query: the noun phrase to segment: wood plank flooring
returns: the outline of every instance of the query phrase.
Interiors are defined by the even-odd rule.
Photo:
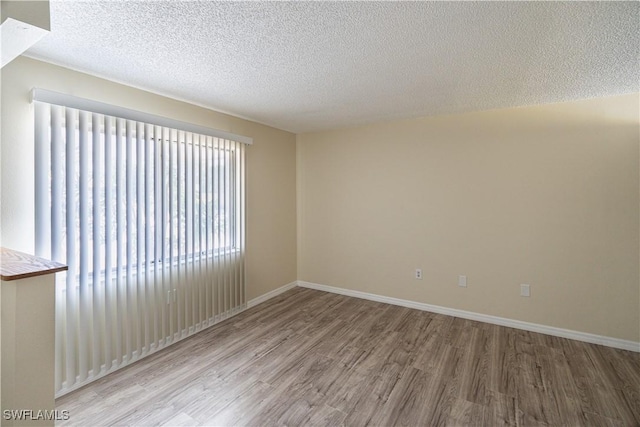
[[[326,426],[537,425],[599,425],[640,426],[640,354],[544,335],[302,288],[296,288],[55,401],[57,409],[69,411],[70,419],[58,425],[171,425]]]

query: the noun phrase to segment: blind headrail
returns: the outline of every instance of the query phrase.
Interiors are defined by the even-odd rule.
[[[164,127],[235,141],[246,144],[253,144],[253,138],[189,123],[122,107],[52,91],[39,88],[33,88],[31,92],[31,102],[43,102],[86,111]]]

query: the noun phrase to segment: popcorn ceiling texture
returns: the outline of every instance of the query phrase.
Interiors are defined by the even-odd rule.
[[[30,56],[294,132],[311,132],[392,119],[564,101],[640,91],[640,2],[271,2],[91,1],[87,2],[51,0],[51,33],[26,53]]]

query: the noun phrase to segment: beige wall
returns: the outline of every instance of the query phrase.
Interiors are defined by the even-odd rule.
[[[27,409],[52,411],[55,407],[54,400],[54,321],[55,317],[54,300],[55,276],[48,274],[30,278],[8,281],[0,281],[2,292],[2,302],[1,306],[3,322],[0,329],[3,343],[2,362],[2,373],[0,387],[3,391],[0,407],[4,410],[12,410]],[[6,420],[3,412],[0,426],[53,426],[55,422],[47,420]]]
[[[0,177],[1,245],[14,249],[33,253],[34,241],[34,171],[33,108],[29,101],[30,89],[38,87],[104,102],[252,137],[255,143],[247,149],[247,287],[249,300],[296,280],[296,252],[295,135],[290,133],[195,106],[24,57],[20,57],[2,69],[2,83]]]
[[[41,28],[46,30],[50,30],[50,9],[49,0],[28,1],[22,0],[3,0],[0,4],[0,21],[3,22],[8,18],[12,18],[21,22]]]
[[[316,283],[640,342],[640,261],[639,95],[637,94],[585,101],[381,123],[352,129],[297,135],[298,196],[298,279]],[[519,284],[531,284],[531,298],[519,297]],[[468,275],[468,288],[457,287],[457,275]],[[414,280],[414,268],[423,268],[424,280]]]

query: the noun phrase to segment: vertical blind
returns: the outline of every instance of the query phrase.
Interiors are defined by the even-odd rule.
[[[36,254],[68,264],[67,273],[58,275],[56,287],[55,386],[58,397],[68,392],[234,314],[246,307],[244,262],[245,222],[245,145],[248,138],[211,130],[39,89],[34,91],[35,116],[36,222]]]

